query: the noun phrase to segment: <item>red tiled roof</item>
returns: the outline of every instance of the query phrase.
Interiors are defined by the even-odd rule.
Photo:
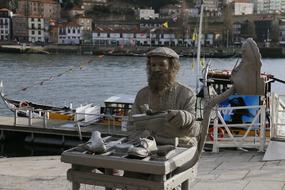
[[[234,0],[234,3],[250,3],[250,1],[248,0]]]
[[[71,10],[85,10],[80,7],[81,6],[76,5],[78,6],[74,6]]]
[[[80,14],[79,14],[74,17],[76,18],[80,18],[91,19],[93,18]]]
[[[269,21],[273,20],[273,17],[269,15],[266,15],[262,16],[257,16],[255,20],[260,21]]]
[[[27,18],[43,18],[45,17],[35,15],[31,15]]]
[[[29,0],[29,2],[38,2],[50,4],[59,4],[58,1],[59,0]],[[21,1],[25,1],[25,2],[28,0],[18,0]]]
[[[80,25],[79,25],[75,22],[65,22],[67,23],[63,23],[59,24],[60,29],[61,28],[70,27],[80,27]]]
[[[6,8],[1,8],[0,11],[12,11]]]
[[[107,26],[95,26],[94,31],[94,32],[109,33],[149,33],[151,29],[147,28],[143,29],[134,28],[130,29],[120,28],[121,29],[115,28],[114,28]],[[164,32],[164,33],[168,31],[168,32],[172,33],[174,32],[170,29],[162,28],[157,28],[152,32],[150,33],[159,33]]]

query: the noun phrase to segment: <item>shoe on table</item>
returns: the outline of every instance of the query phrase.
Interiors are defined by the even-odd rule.
[[[137,147],[135,147],[129,148],[128,153],[128,155],[137,157],[144,158],[150,155],[152,152],[157,151],[157,147],[156,142],[154,137],[150,136],[146,138],[140,138],[140,145]]]

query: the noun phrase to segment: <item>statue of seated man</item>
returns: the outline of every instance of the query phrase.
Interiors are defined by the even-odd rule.
[[[148,82],[148,86],[141,89],[137,94],[130,115],[130,120],[132,124],[131,129],[135,129],[137,131],[141,131],[145,130],[150,131],[151,135],[154,136],[159,145],[159,139],[169,140],[172,143],[174,138],[178,139],[178,146],[187,147],[197,146],[197,138],[200,131],[200,127],[195,119],[195,112],[196,96],[192,89],[176,81],[176,77],[180,67],[179,55],[171,49],[166,47],[158,47],[147,53],[147,64],[146,66]],[[148,119],[136,121],[136,116],[145,114],[150,118]],[[156,117],[160,115],[162,117]]]

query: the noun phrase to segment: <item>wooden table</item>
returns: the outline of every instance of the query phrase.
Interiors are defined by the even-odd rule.
[[[113,189],[117,188],[130,190],[134,189],[147,190],[171,190],[180,185],[182,190],[190,190],[190,182],[195,178],[197,169],[197,163],[195,166],[175,175],[173,171],[177,168],[188,162],[193,156],[196,150],[196,147],[188,148],[182,148],[178,147],[170,152],[167,157],[162,158],[157,156],[152,156],[142,159],[137,159],[129,158],[126,156],[119,156],[111,151],[100,155],[95,155],[88,153],[77,147],[62,152],[61,161],[63,162],[72,164],[72,168],[67,171],[67,179],[72,182],[72,190],[80,190],[80,184],[86,184],[106,187],[106,189]],[[123,171],[130,174],[125,176],[111,175],[114,169]],[[103,173],[99,172],[98,168],[104,168],[105,172]]]

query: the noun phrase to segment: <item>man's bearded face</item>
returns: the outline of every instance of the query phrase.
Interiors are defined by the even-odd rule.
[[[162,92],[166,90],[173,85],[176,80],[176,74],[170,65],[170,59],[165,57],[150,57],[150,62],[148,68],[148,83],[150,88],[153,93],[157,93]]]

